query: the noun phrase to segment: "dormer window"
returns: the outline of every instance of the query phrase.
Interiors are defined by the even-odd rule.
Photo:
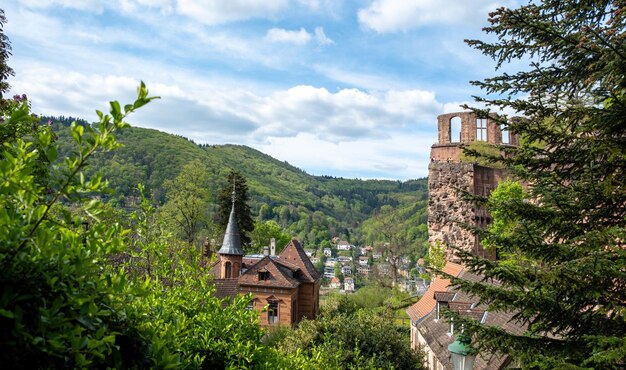
[[[440,319],[444,309],[449,307],[448,302],[437,301],[436,306],[435,320],[439,320]]]
[[[434,298],[436,302],[435,311],[435,320],[439,320],[442,316],[443,310],[450,307],[450,303],[454,298],[456,293],[453,292],[438,291],[434,293]]]
[[[261,281],[266,281],[270,280],[270,275],[269,271],[265,271],[267,270],[263,271],[259,271],[258,274],[258,280]]]

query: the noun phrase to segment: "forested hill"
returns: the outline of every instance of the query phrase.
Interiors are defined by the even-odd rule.
[[[400,208],[413,208],[412,228],[426,223],[427,180],[423,179],[406,181],[368,180],[347,179],[324,176],[313,176],[285,162],[280,161],[249,147],[237,145],[198,145],[185,138],[151,129],[129,128],[118,134],[119,141],[125,145],[121,148],[95,159],[87,173],[101,171],[116,191],[110,200],[121,206],[137,196],[136,183],[144,184],[154,204],[162,204],[166,198],[165,181],[176,177],[186,163],[197,159],[206,165],[210,186],[207,190],[215,203],[218,190],[226,185],[227,175],[231,169],[237,170],[246,178],[249,187],[253,216],[260,220],[275,220],[292,234],[297,235],[307,244],[319,244],[333,236],[340,236],[359,242],[361,223],[372,216],[382,205],[389,205]],[[69,150],[71,139],[68,126],[73,119],[44,117],[45,121],[51,120],[59,141],[61,154]],[[422,233],[426,228],[415,229],[413,234]]]

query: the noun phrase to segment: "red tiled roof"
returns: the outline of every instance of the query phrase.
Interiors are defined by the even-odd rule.
[[[413,305],[406,309],[406,311],[412,321],[418,321],[434,309],[436,301],[434,296],[435,292],[442,292],[446,291],[450,283],[450,279],[445,279],[441,277],[436,277],[422,297]],[[462,270],[462,266],[451,262],[447,262],[443,269],[444,272],[455,277],[459,275]]]
[[[487,306],[478,304],[478,298],[462,291],[456,291],[453,300],[448,303],[450,309],[462,315],[484,323],[484,325],[498,327],[513,335],[523,335],[527,326],[513,319],[514,315],[510,312],[487,311]],[[446,347],[456,339],[455,335],[448,334],[449,326],[448,320],[435,320],[436,312],[432,308],[427,314],[419,318],[418,329],[428,346],[445,368],[451,368],[449,353]],[[475,358],[474,369],[486,370],[505,368],[510,361],[508,355],[495,354],[484,350]],[[482,277],[462,269],[456,276],[465,280],[476,281],[483,281]],[[498,282],[491,281],[490,284],[498,285]],[[421,300],[427,298],[427,293]]]

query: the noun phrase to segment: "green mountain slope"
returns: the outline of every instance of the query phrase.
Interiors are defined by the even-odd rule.
[[[249,187],[253,216],[261,220],[273,219],[293,235],[298,235],[306,245],[317,245],[333,236],[340,236],[355,242],[362,242],[359,226],[384,204],[402,208],[411,207],[414,211],[411,217],[421,224],[426,222],[427,179],[405,181],[363,180],[336,178],[325,176],[313,176],[285,162],[280,161],[249,147],[238,145],[198,145],[182,137],[151,129],[129,128],[118,134],[118,140],[125,145],[116,151],[96,158],[88,172],[102,172],[116,193],[110,198],[122,206],[127,200],[137,196],[136,183],[144,183],[154,203],[161,204],[165,199],[164,181],[177,176],[184,164],[197,159],[206,165],[211,188],[207,189],[215,203],[218,189],[224,186],[229,170],[235,169],[245,176]],[[58,137],[61,155],[70,148],[69,119],[51,118]]]

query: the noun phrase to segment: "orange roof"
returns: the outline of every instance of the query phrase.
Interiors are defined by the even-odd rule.
[[[436,301],[433,294],[438,291],[446,291],[451,281],[438,276],[431,283],[429,287],[422,297],[413,305],[406,309],[406,311],[412,321],[417,321],[433,310],[435,307]],[[447,262],[443,269],[444,272],[455,277],[459,275],[462,270],[462,266],[451,262]]]

